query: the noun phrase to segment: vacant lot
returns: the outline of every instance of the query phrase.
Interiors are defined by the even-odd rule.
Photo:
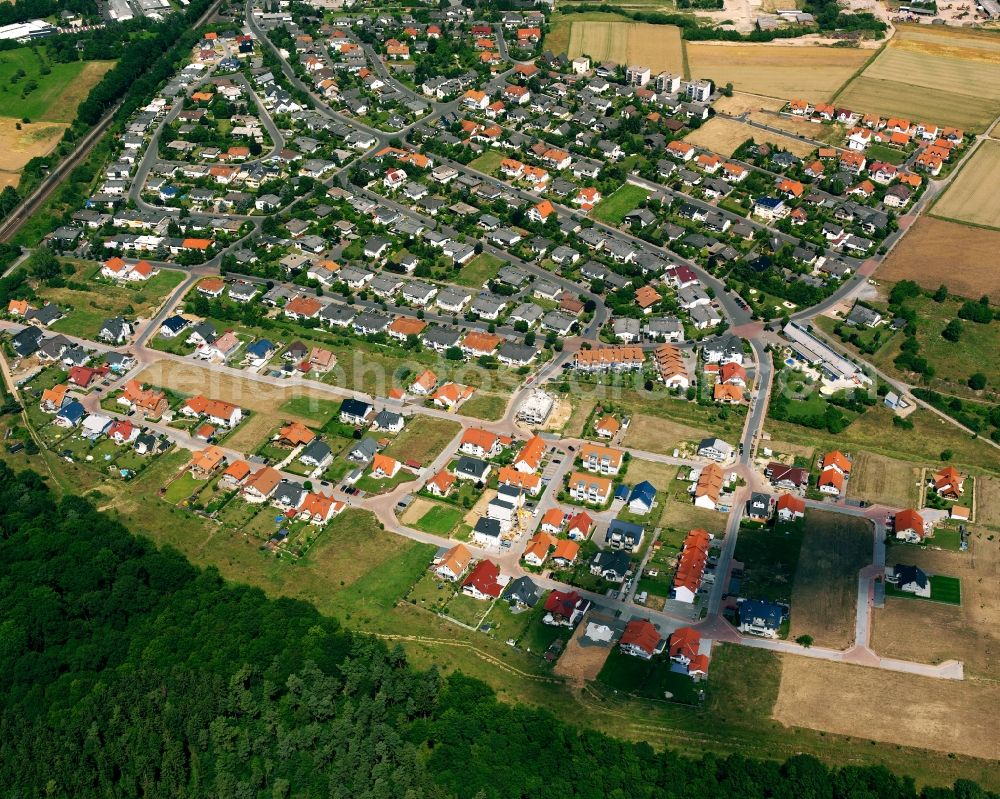
[[[292,392],[291,388],[274,386],[228,374],[200,366],[194,362],[162,360],[149,365],[138,377],[141,382],[168,388],[181,394],[192,395],[200,393],[213,398],[234,403],[255,412],[249,419],[243,422],[226,442],[226,446],[244,452],[250,452],[256,449],[268,434],[283,421],[297,420],[307,425],[315,425],[314,421],[307,417],[299,417],[281,409]],[[300,393],[302,389],[296,388],[296,393]]]
[[[848,497],[862,499],[877,504],[883,504],[898,508],[915,506],[919,495],[917,484],[920,474],[920,469],[914,465],[886,457],[865,452],[859,452],[854,457],[853,466],[848,486]]]
[[[857,49],[841,48],[785,46],[778,44],[727,45],[711,43],[687,43],[687,52],[692,76],[712,78],[721,86],[731,82],[737,90],[784,99],[807,98],[812,102],[827,101],[837,90],[870,56],[872,52]]]
[[[33,158],[47,155],[57,144],[68,126],[62,123],[42,122],[25,124],[14,118],[0,117],[0,174],[12,174],[15,185],[19,177],[19,173],[26,163]],[[16,128],[20,123],[21,129]]]
[[[917,565],[927,573],[958,578],[961,583],[962,601],[960,606],[901,598],[888,598],[884,609],[874,611],[871,647],[881,655],[931,663],[955,659],[964,662],[967,677],[974,675],[995,680],[1000,676],[1000,627],[1000,543],[981,533],[973,533],[968,553],[892,545],[887,553],[887,562]]]
[[[836,123],[816,123],[797,118],[766,111],[753,111],[748,115],[751,121],[777,128],[786,131],[795,136],[801,136],[818,141],[835,145],[842,145],[845,131],[845,127]],[[889,150],[891,154],[899,151]]]
[[[856,600],[859,570],[870,563],[872,558],[872,527],[867,521],[842,514],[812,510],[806,516],[805,532],[793,586],[790,639],[805,634],[811,635],[817,644],[839,649],[847,648],[854,641]]]
[[[489,281],[496,277],[497,273],[505,261],[488,253],[481,253],[468,262],[461,270],[459,276],[453,281],[459,285],[476,288],[481,288]]]
[[[996,527],[1000,526],[1000,479],[993,477],[977,477],[975,486],[976,494],[976,523]]]
[[[996,709],[1000,704],[1000,684],[995,682],[941,680],[793,656],[784,656],[778,699],[774,711],[774,718],[783,724],[946,752],[959,752],[977,757],[994,759],[1000,756],[1000,739],[996,735]]]
[[[1000,140],[984,140],[972,157],[963,167],[942,197],[934,204],[933,211],[936,216],[996,228],[1000,227],[1000,197],[992,190],[1000,176]]]
[[[36,290],[39,296],[68,310],[67,315],[53,324],[52,329],[70,335],[92,339],[96,338],[105,320],[111,317],[122,315],[130,319],[150,318],[173,290],[184,280],[184,273],[165,269],[139,286],[124,286],[111,284],[105,281],[98,282],[95,278],[99,264],[75,263],[76,271],[71,280],[89,286],[83,291],[68,287],[54,288],[42,286]]]
[[[836,436],[790,423],[767,419],[766,428],[773,438],[818,448],[822,451],[838,448],[845,451],[867,451],[924,465],[938,462],[942,449],[952,449],[954,456],[953,461],[956,467],[1000,474],[1000,460],[992,446],[965,433],[930,411],[918,409],[906,417],[915,424],[912,430],[899,430],[892,427],[892,412],[878,405],[858,417]]]
[[[671,454],[675,448],[681,447],[684,442],[696,442],[711,435],[708,431],[665,419],[641,414],[634,414],[623,440],[624,446],[662,454]]]
[[[420,415],[416,415],[409,418],[405,427],[387,447],[385,453],[404,462],[412,460],[423,466],[429,465],[443,450],[459,431],[461,426],[457,422]]]
[[[679,28],[673,26],[628,22],[596,20],[571,19],[566,21],[571,25],[568,43],[568,54],[571,58],[587,54],[594,62],[614,61],[620,64],[639,64],[649,67],[653,74],[663,71],[682,73],[684,64],[683,49]]]
[[[646,189],[626,183],[609,196],[601,200],[594,208],[591,213],[592,217],[611,225],[619,225],[623,222],[624,216],[639,206],[646,198],[650,192]]]
[[[795,138],[765,131],[735,120],[721,117],[715,117],[710,119],[699,128],[683,137],[690,143],[728,157],[741,145],[749,139],[753,139],[757,143],[768,143],[802,157],[809,155],[814,148],[811,144]]]
[[[1000,272],[995,265],[995,256],[1000,247],[1000,232],[972,227],[929,217],[921,217],[908,231],[877,271],[876,278],[891,281],[910,279],[929,289],[935,289],[942,284],[947,285],[950,291],[961,296],[977,299],[984,294],[1000,299]]]
[[[555,674],[566,678],[575,686],[582,687],[585,682],[595,680],[603,667],[611,651],[612,646],[602,647],[589,644],[584,646],[580,643],[587,626],[587,620],[600,621],[600,617],[594,618],[588,615],[587,619],[580,622],[559,658],[554,669]]]
[[[777,111],[785,104],[785,100],[764,95],[735,91],[731,97],[721,97],[713,104],[713,108],[718,112],[734,115],[763,111]]]
[[[504,415],[509,397],[477,391],[471,398],[463,403],[458,409],[461,414],[489,421],[496,421]]]
[[[113,65],[114,61],[51,63],[28,46],[0,53],[0,105],[5,115],[55,122],[70,122],[75,118],[77,106],[86,97],[90,90]],[[23,71],[24,76],[18,76],[18,71]]]
[[[858,111],[877,113],[883,116],[897,115],[975,131],[984,131],[1000,109],[1000,40],[976,33],[926,26],[901,26],[889,44],[865,70],[836,96],[836,102]]]

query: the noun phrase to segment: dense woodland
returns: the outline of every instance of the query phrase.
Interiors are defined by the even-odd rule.
[[[967,782],[918,794],[912,783],[878,767],[832,770],[810,757],[796,757],[783,764],[734,758],[697,761],[570,727],[544,712],[500,704],[486,685],[458,676],[448,679],[409,668],[400,649],[391,651],[370,637],[353,634],[305,603],[267,598],[259,590],[225,584],[215,571],[198,571],[176,553],[158,550],[75,496],[57,501],[35,473],[16,474],[0,465],[0,796],[145,797],[386,797],[685,797],[742,797],[927,799],[989,799],[992,795]]]

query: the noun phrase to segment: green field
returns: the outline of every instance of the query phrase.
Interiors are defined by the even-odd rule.
[[[641,187],[626,183],[609,196],[602,199],[591,212],[592,217],[607,224],[616,226],[621,224],[625,215],[640,205],[651,192]]]
[[[279,410],[288,414],[305,418],[316,422],[322,426],[339,414],[340,401],[324,399],[312,396],[292,397],[281,405]]]
[[[464,511],[454,507],[439,505],[435,505],[412,525],[417,529],[429,533],[447,537],[464,516]]]
[[[453,281],[459,285],[474,288],[482,288],[489,281],[495,278],[504,261],[496,256],[484,252],[476,256],[462,267],[459,276]]]
[[[468,164],[471,169],[491,175],[495,175],[501,163],[506,156],[500,152],[495,150],[489,150]]]
[[[76,108],[106,71],[113,65],[114,61],[57,63],[50,63],[28,46],[0,52],[0,111],[2,115],[20,118],[26,117],[34,121],[71,122],[76,114]]]

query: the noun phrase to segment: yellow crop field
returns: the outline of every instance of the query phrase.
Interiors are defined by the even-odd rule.
[[[701,126],[684,137],[690,143],[728,157],[742,144],[748,139],[752,138],[758,143],[769,143],[801,157],[809,155],[814,149],[812,145],[799,139],[777,134],[754,127],[738,121],[722,117],[715,117],[710,119]]]
[[[979,32],[939,28],[902,26],[888,45],[868,67],[836,96],[836,105],[884,116],[898,116],[976,131],[983,131],[1000,112],[1000,37],[984,35]]]
[[[720,85],[731,82],[736,90],[785,99],[806,98],[813,102],[827,101],[864,63],[871,55],[871,51],[849,48],[809,47],[768,44],[732,45],[716,43],[695,42],[686,44],[691,76],[710,78]]]
[[[960,172],[944,194],[933,206],[933,215],[951,219],[1000,229],[1000,196],[995,189],[1000,178],[1000,141],[990,139],[983,141],[968,163],[963,166]]]
[[[633,64],[647,66],[654,74],[663,71],[682,73],[684,64],[683,47],[679,29],[675,26],[600,20],[572,20],[568,44],[568,56],[572,58],[587,54],[594,62],[613,61],[624,65]]]

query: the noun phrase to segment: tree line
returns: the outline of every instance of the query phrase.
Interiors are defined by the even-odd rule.
[[[639,798],[656,797],[871,799],[996,799],[970,781],[918,791],[911,780],[875,766],[831,768],[806,755],[780,763],[735,756],[694,759],[572,727],[544,711],[501,703],[486,685],[458,674],[448,678],[409,667],[401,650],[348,630],[302,601],[268,598],[258,589],[226,584],[214,569],[197,570],[175,551],[158,549],[78,496],[55,498],[39,475],[0,468],[0,796],[152,797],[416,799],[423,797]]]

